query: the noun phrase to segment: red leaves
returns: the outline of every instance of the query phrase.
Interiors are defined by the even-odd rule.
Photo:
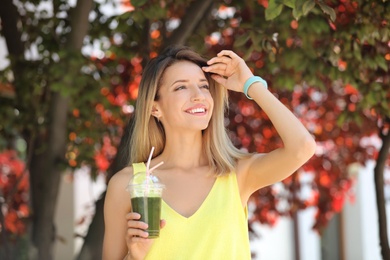
[[[262,131],[263,136],[267,139],[269,139],[274,135],[273,131],[269,128],[264,128]]]
[[[104,136],[103,139],[103,144],[101,148],[95,152],[94,159],[97,167],[99,171],[104,172],[108,169],[117,151],[115,146],[113,145],[111,140],[108,136]]]
[[[357,112],[351,106],[360,101],[360,94],[350,83],[341,87],[335,86],[322,92],[310,87],[296,88],[292,93],[285,91],[277,92],[278,98],[298,116],[302,122],[312,133],[317,141],[317,152],[302,168],[306,173],[304,178],[296,173],[282,182],[277,184],[277,191],[273,186],[265,188],[255,193],[250,200],[255,204],[254,214],[250,221],[256,221],[273,225],[279,216],[290,216],[297,210],[315,206],[318,210],[314,228],[320,231],[328,222],[335,213],[340,211],[344,205],[346,198],[353,202],[354,198],[352,189],[353,177],[348,174],[348,166],[353,163],[358,163],[362,164],[369,159],[373,159],[376,154],[376,150],[372,143],[376,140],[371,137],[362,142],[364,136],[371,136],[377,129],[377,118],[371,113],[361,113],[362,122],[360,126],[352,120],[337,121],[346,110]],[[260,108],[247,113],[248,102],[244,96],[232,94],[232,98],[229,129],[232,130],[233,139],[238,147],[244,147],[250,151],[268,152],[280,146],[280,140],[274,128]],[[239,122],[235,120],[237,115],[233,112],[247,114],[241,117]]]
[[[339,59],[338,62],[338,69],[341,71],[345,71],[347,67],[347,62],[342,60],[343,59]]]
[[[344,86],[344,90],[345,94],[350,95],[355,94],[359,94],[358,90],[353,86],[351,84],[347,84]]]
[[[101,151],[97,151],[94,157],[96,165],[100,171],[106,171],[109,167],[110,163],[105,156],[105,154]]]
[[[68,150],[66,156],[68,163],[72,168],[79,167],[84,164],[91,166],[93,175],[97,172],[106,172],[116,152],[116,147],[119,143],[121,137],[125,122],[130,114],[134,111],[134,102],[138,95],[138,87],[141,79],[143,59],[138,56],[135,56],[130,59],[112,57],[95,61],[96,68],[101,73],[105,75],[110,79],[105,86],[101,87],[99,93],[94,93],[100,97],[96,99],[92,97],[95,101],[90,103],[95,109],[90,111],[90,106],[86,107],[84,103],[72,108],[73,124],[70,129]]]
[[[333,196],[332,207],[333,211],[337,212],[337,213],[341,211],[343,207],[344,203],[344,195],[340,193],[336,193],[334,197]]]
[[[264,7],[265,8],[269,7],[268,6],[268,0],[258,0],[258,3]]]
[[[298,25],[299,27],[298,22],[298,21],[294,19],[294,21],[293,19],[290,23],[290,27],[295,30],[298,29]]]
[[[28,216],[30,211],[28,206],[29,184],[28,174],[26,174],[24,162],[17,157],[16,152],[7,150],[0,153],[0,189],[2,192],[0,196],[4,198],[5,204],[1,205],[0,209],[4,217],[4,221],[5,229],[12,234],[21,235],[26,232],[26,225],[25,221]],[[0,225],[0,231],[2,228]]]
[[[320,185],[325,187],[329,187],[331,183],[331,180],[329,176],[329,173],[325,171],[321,171],[319,179],[319,183]]]

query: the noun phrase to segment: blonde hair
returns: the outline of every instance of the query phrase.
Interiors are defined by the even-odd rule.
[[[192,50],[187,47],[179,46],[174,46],[168,48],[157,57],[152,59],[145,67],[139,89],[133,121],[133,125],[130,140],[130,165],[134,163],[147,161],[150,152],[153,146],[155,147],[154,158],[163,152],[165,145],[165,134],[163,126],[156,118],[151,115],[152,111],[153,101],[159,99],[158,91],[165,71],[171,65],[179,61],[189,61],[201,67],[207,65],[207,60]],[[212,171],[218,175],[233,172],[236,165],[237,159],[246,157],[248,154],[237,149],[232,143],[227,134],[224,124],[224,113],[228,105],[228,94],[226,88],[220,86],[211,78],[209,73],[204,73],[209,83],[211,95],[214,101],[214,109],[209,125],[203,132],[203,149]]]

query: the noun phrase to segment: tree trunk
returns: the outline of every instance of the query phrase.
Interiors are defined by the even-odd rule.
[[[64,96],[57,92],[54,92],[51,99],[49,121],[47,129],[37,135],[30,171],[31,181],[31,189],[33,212],[33,220],[32,241],[37,250],[37,256],[32,256],[42,260],[48,260],[53,259],[53,247],[56,237],[54,219],[61,174],[66,167],[65,156],[67,141],[67,117],[69,105],[69,98]],[[78,2],[70,17],[71,25],[72,30],[69,37],[65,48],[69,53],[76,52],[80,52],[83,41],[88,29],[88,15],[92,7],[92,0]],[[79,68],[71,68],[68,64],[68,60],[63,60],[61,65],[64,67],[64,72],[71,73],[78,73]],[[65,82],[69,88],[73,86],[72,82]],[[71,79],[74,77],[67,77]]]
[[[17,26],[19,18],[16,7],[13,5],[12,0],[3,0],[1,5],[0,12],[2,34],[4,35],[6,41],[8,53],[15,57],[23,57],[24,52],[24,48],[23,44],[21,40],[21,33]]]
[[[387,230],[386,207],[386,203],[384,193],[384,171],[386,163],[388,159],[390,146],[390,132],[385,132],[384,127],[379,134],[383,142],[379,153],[376,165],[374,169],[375,186],[378,212],[379,232],[380,243],[382,258],[385,259],[390,259],[390,251]],[[390,123],[390,118],[386,118],[387,122]]]
[[[35,144],[36,150],[34,151],[33,158],[30,170],[33,213],[33,223],[32,240],[34,245],[38,251],[38,259],[49,260],[53,258],[52,254],[52,250],[56,235],[55,232],[54,217],[61,175],[64,168],[64,158],[67,140],[66,129],[68,105],[68,99],[62,97],[59,93],[55,93],[51,102],[51,106],[50,124],[48,130],[48,134],[44,133],[40,134],[37,139]],[[39,152],[39,148],[44,148],[44,152]]]

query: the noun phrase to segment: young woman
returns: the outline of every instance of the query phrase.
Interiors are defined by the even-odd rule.
[[[139,89],[130,144],[130,165],[114,175],[109,183],[105,203],[105,233],[103,251],[103,259],[109,260],[136,259],[233,259],[251,259],[247,226],[247,202],[252,193],[261,188],[282,180],[293,173],[313,155],[315,148],[315,141],[298,119],[271,93],[267,89],[266,82],[259,77],[255,77],[244,61],[232,51],[224,50],[208,61],[188,48],[175,46],[167,49],[159,56],[150,61],[144,71]],[[228,138],[224,125],[224,111],[227,106],[227,90],[241,92],[258,104],[269,117],[284,143],[282,147],[265,154],[249,154],[236,149]],[[146,169],[145,165],[138,163],[146,162],[152,147],[155,147],[154,157],[151,162],[151,167],[163,161],[163,165],[156,169],[154,173],[166,187],[163,194],[161,230],[159,239],[148,239],[147,224],[139,221],[140,215],[132,212],[129,194],[125,189],[132,175]]]

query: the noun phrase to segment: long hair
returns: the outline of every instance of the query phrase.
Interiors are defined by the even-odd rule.
[[[149,61],[144,70],[140,84],[135,110],[132,130],[130,142],[130,159],[129,164],[147,161],[152,147],[155,147],[154,158],[163,152],[165,145],[165,134],[163,126],[152,114],[153,101],[159,99],[158,91],[165,71],[168,67],[179,61],[189,61],[201,67],[207,66],[207,60],[189,48],[182,46],[174,46],[166,49],[158,56]],[[248,154],[239,150],[233,145],[228,136],[224,124],[224,113],[228,106],[228,94],[226,88],[220,86],[211,78],[209,73],[204,74],[209,83],[210,91],[212,97],[214,101],[214,108],[209,125],[203,132],[203,150],[214,173],[219,175],[234,171],[236,165],[237,159],[244,158]]]

